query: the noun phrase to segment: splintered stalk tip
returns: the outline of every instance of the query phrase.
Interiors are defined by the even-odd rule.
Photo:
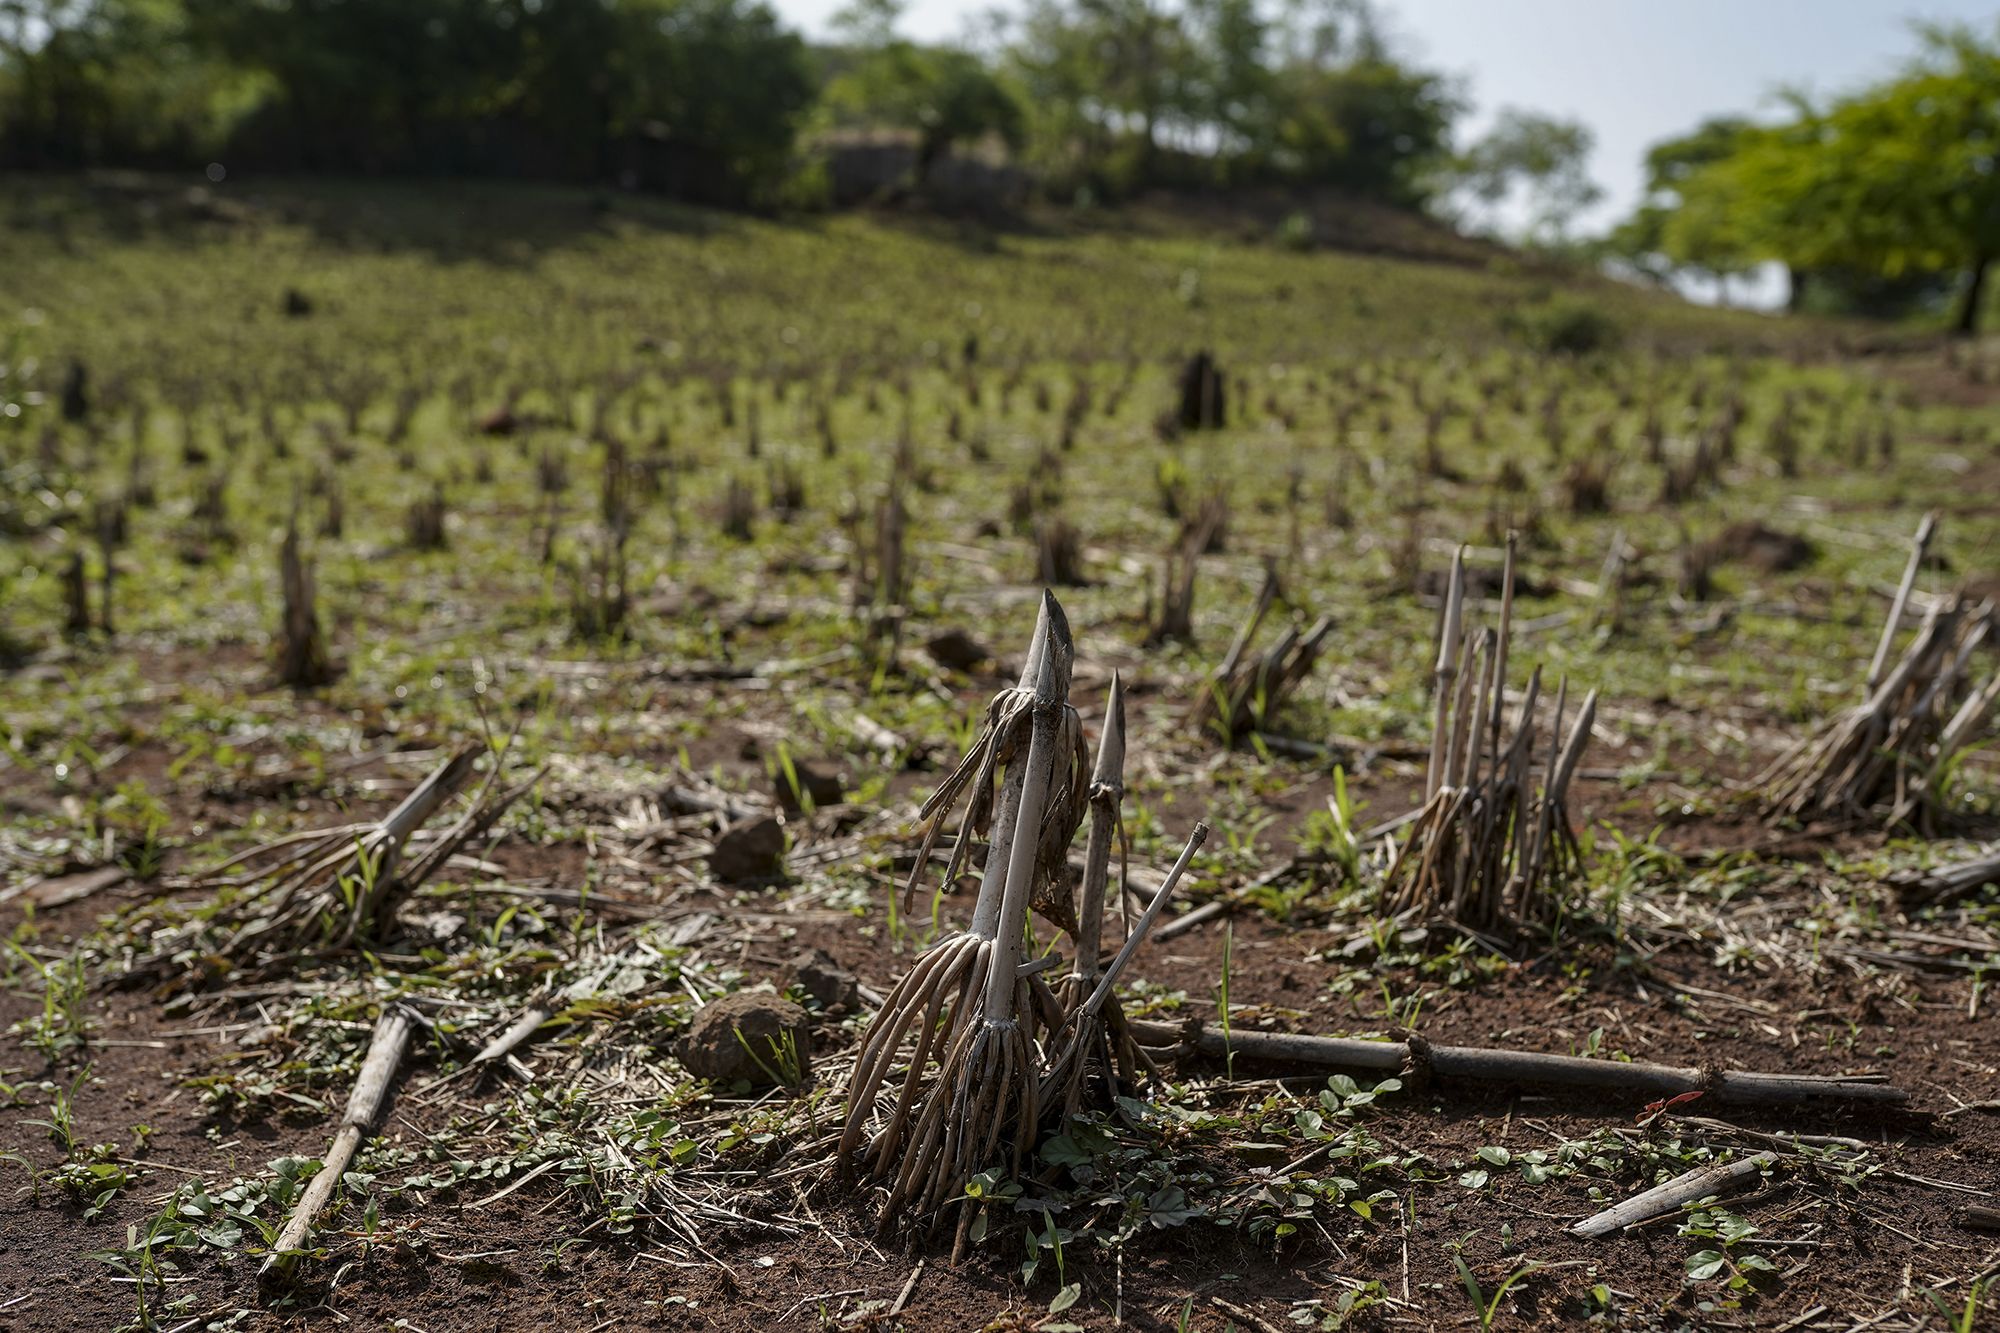
[[[1093,786],[1110,787],[1121,785],[1125,753],[1125,723],[1124,694],[1121,674],[1114,671],[1106,705],[1103,727],[1092,776]]]

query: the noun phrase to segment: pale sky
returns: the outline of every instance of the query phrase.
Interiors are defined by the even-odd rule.
[[[1405,52],[1428,67],[1461,77],[1474,110],[1461,132],[1475,137],[1498,108],[1512,106],[1567,116],[1587,123],[1597,135],[1592,173],[1608,197],[1583,224],[1594,230],[1628,211],[1640,191],[1642,153],[1650,143],[1688,129],[1707,114],[1770,111],[1769,93],[1780,86],[1801,86],[1816,92],[1836,91],[1894,72],[1917,46],[1908,24],[1914,18],[1970,21],[1990,30],[2000,19],[2000,2],[1967,0],[1382,0],[1380,8]],[[922,40],[956,39],[983,13],[997,6],[990,0],[910,0],[901,31]],[[817,36],[843,0],[772,0],[788,21]]]

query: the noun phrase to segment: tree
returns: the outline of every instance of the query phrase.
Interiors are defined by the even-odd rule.
[[[1923,29],[1926,53],[1905,78],[1836,107],[1829,119],[1831,160],[1820,168],[1837,174],[1852,205],[1852,258],[1892,278],[1906,272],[1957,270],[1965,275],[1953,328],[1964,336],[1977,332],[1989,270],[2000,248],[2000,25],[1986,42],[1967,26],[1934,26]]]
[[[74,167],[110,161],[139,165],[204,161],[226,133],[236,111],[257,93],[246,79],[191,43],[179,0],[0,0],[0,162],[39,167]]]
[[[1030,0],[1009,56],[1035,121],[1036,137],[1051,165],[1073,158],[1086,175],[1111,175],[1115,184],[1144,184],[1156,179],[1163,131],[1179,128],[1192,132],[1201,122],[1190,99],[1196,81],[1189,77],[1193,51],[1178,13],[1146,0]],[[1121,146],[1132,150],[1128,161],[1116,161]]]
[[[1796,273],[1839,275],[1859,285],[1902,284],[1933,274],[1957,274],[1961,290],[1951,326],[1961,334],[1975,333],[1985,301],[1988,273],[2000,246],[2000,29],[1991,42],[1965,27],[1921,28],[1924,52],[1902,76],[1818,107],[1794,98],[1789,121],[1741,131],[1727,155],[1692,168],[1676,186],[1678,204],[1661,224],[1666,252],[1689,254],[1725,247],[1742,256],[1784,262]]]
[[[1240,158],[1250,153],[1266,135],[1273,113],[1274,76],[1270,60],[1271,29],[1255,0],[1188,0],[1181,20],[1188,34],[1180,89],[1182,108],[1192,121],[1212,128],[1212,140],[1219,158]]]
[[[1049,173],[1080,175],[1118,188],[1176,181],[1222,184],[1273,183],[1331,186],[1402,204],[1419,203],[1461,105],[1448,81],[1395,58],[1366,0],[1294,0],[1278,8],[1247,0],[1033,0],[1008,52],[1028,110],[1033,156]]]
[[[1530,210],[1528,238],[1541,244],[1563,244],[1575,217],[1602,197],[1602,189],[1588,176],[1588,160],[1594,145],[1594,134],[1581,123],[1533,112],[1511,109],[1501,111],[1493,128],[1464,154],[1458,169],[1463,188],[1479,202],[1493,209],[1518,192],[1525,193]]]
[[[682,191],[724,201],[752,198],[786,168],[797,123],[814,92],[802,41],[756,0],[287,0],[185,0],[194,40],[236,68],[257,73],[271,90],[245,138],[268,158],[309,169],[443,172],[469,169],[602,179],[639,143],[661,146],[674,158]]]
[[[733,194],[754,199],[782,175],[791,157],[795,135],[816,93],[802,38],[782,27],[773,9],[758,0],[626,0],[639,15],[628,56],[635,70],[628,124],[685,149],[724,174]]]
[[[856,42],[857,54],[828,82],[823,101],[836,118],[849,123],[886,125],[914,132],[918,137],[914,178],[921,189],[935,164],[955,146],[993,135],[1012,147],[1021,144],[1024,126],[1022,108],[1012,92],[978,56],[958,48],[923,46],[898,37],[893,30],[901,8],[894,0],[863,0],[836,15],[835,26]]]
[[[1699,198],[1691,203],[1686,196],[1686,184],[1702,170],[1735,154],[1758,129],[1748,121],[1737,117],[1713,117],[1686,135],[1656,143],[1645,156],[1645,192],[1633,215],[1611,231],[1604,249],[1657,281],[1665,282],[1677,272],[1694,272],[1713,278],[1726,294],[1728,278],[1753,266],[1759,258],[1748,246],[1739,226],[1732,226],[1728,211],[1702,207]],[[1794,291],[1802,288],[1802,278],[1795,278]]]
[[[1436,166],[1445,156],[1451,125],[1463,107],[1451,85],[1439,76],[1386,60],[1364,57],[1349,63],[1292,62],[1277,70],[1272,142],[1279,175],[1301,183],[1330,186],[1404,206],[1422,205],[1432,189]]]

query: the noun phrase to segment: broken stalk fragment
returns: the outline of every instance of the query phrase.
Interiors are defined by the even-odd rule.
[[[1151,1068],[1152,1061],[1135,1042],[1118,1005],[1110,999],[1117,980],[1160,916],[1196,853],[1205,842],[1209,832],[1206,823],[1197,823],[1177,860],[1130,931],[1119,952],[1081,999],[1070,1005],[1062,1026],[1069,1036],[1044,1083],[1043,1101],[1052,1102],[1054,1089],[1064,1089],[1064,1118],[1075,1115],[1090,1062],[1094,1055],[1108,1071],[1113,1054],[1121,1067],[1140,1062]],[[1100,1019],[1108,1007],[1110,1017]]]
[[[1059,994],[1062,1007],[1072,1018],[1097,988],[1106,891],[1109,883],[1112,845],[1121,835],[1125,723],[1122,677],[1114,672],[1089,793],[1091,819],[1080,890],[1074,959]],[[1108,1079],[1114,1069],[1125,1082],[1133,1077],[1133,1064],[1122,1040],[1115,1049],[1108,1034],[1101,1028],[1087,1034],[1081,1027],[1074,1040],[1085,1045],[1086,1053],[1075,1060],[1064,1096],[1065,1114],[1075,1114],[1092,1059]],[[1123,873],[1119,901],[1124,899]]]

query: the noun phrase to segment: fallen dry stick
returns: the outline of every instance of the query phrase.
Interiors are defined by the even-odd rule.
[[[342,1121],[320,1168],[273,1245],[259,1275],[267,1281],[285,1274],[305,1245],[313,1220],[328,1202],[354,1156],[365,1133],[377,1118],[419,1019],[415,1012],[403,1005],[391,1005],[379,1017]]]
[[[1626,1227],[1677,1210],[1684,1204],[1719,1193],[1776,1162],[1776,1153],[1761,1152],[1732,1162],[1691,1171],[1637,1195],[1573,1225],[1569,1231],[1578,1238],[1595,1239],[1611,1235]]]
[[[2000,882],[2000,846],[1994,846],[1979,855],[1896,876],[1891,881],[1913,898],[1926,904],[1940,904],[1955,901],[1989,884]]]
[[[1726,1071],[1707,1074],[1699,1068],[1594,1059],[1492,1048],[1448,1046],[1236,1030],[1227,1034],[1195,1023],[1187,1028],[1168,1023],[1134,1020],[1129,1025],[1136,1040],[1154,1048],[1180,1046],[1202,1056],[1227,1057],[1311,1067],[1394,1073],[1414,1064],[1437,1078],[1505,1082],[1622,1092],[1658,1098],[1699,1090],[1725,1104],[1785,1104],[1817,1100],[1901,1104],[1909,1094],[1872,1076],[1834,1077]]]
[[[1954,1222],[1962,1228],[1992,1232],[2000,1232],[2000,1209],[1975,1205],[1962,1208],[1954,1217]]]
[[[537,1006],[529,1006],[508,1029],[476,1053],[471,1063],[475,1066],[483,1066],[506,1059],[553,1016],[550,1010]]]

